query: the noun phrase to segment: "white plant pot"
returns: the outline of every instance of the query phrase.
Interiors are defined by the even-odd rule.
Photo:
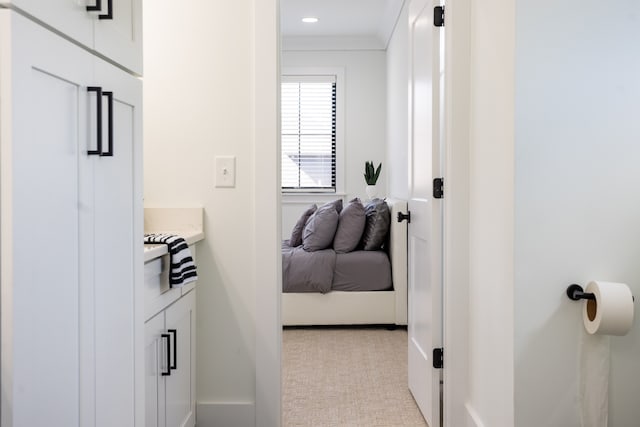
[[[377,192],[377,185],[366,185],[365,189],[368,199],[371,200],[377,197],[378,193]]]

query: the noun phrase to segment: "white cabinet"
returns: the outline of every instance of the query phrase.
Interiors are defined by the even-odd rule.
[[[1,427],[44,426],[135,426],[143,424],[144,385],[142,280],[141,81],[11,10],[0,9],[0,192],[0,252],[1,372],[3,392],[0,402]],[[88,155],[97,149],[98,139],[102,139],[101,155]],[[111,146],[114,155],[106,155]]]
[[[45,23],[56,30],[134,72],[138,74],[142,74],[142,0],[0,0],[0,4],[13,8],[31,16]]]
[[[146,427],[194,427],[195,421],[195,288],[146,322],[145,327]]]
[[[102,0],[103,10],[106,10],[103,3],[112,1],[112,19],[101,19],[93,16],[94,28],[94,40],[93,49],[138,74],[142,74],[142,0]]]
[[[143,326],[141,277],[142,267],[141,187],[139,173],[141,169],[141,85],[138,79],[101,60],[95,59],[93,84],[103,89],[103,152],[112,154],[107,156],[90,156],[90,176],[85,177],[92,195],[85,194],[94,203],[86,218],[93,222],[85,228],[91,231],[83,240],[93,247],[93,258],[88,264],[93,266],[94,285],[85,290],[82,306],[85,313],[83,327],[88,328],[93,323],[93,330],[88,330],[87,342],[94,346],[83,349],[85,354],[93,353],[95,378],[95,412],[96,426],[133,426],[135,418],[136,386],[142,391],[142,381],[136,382],[136,352],[141,355]],[[90,98],[90,106],[99,99],[95,95]],[[137,369],[142,370],[141,362]]]
[[[170,344],[168,333],[165,328],[165,320],[164,311],[145,323],[145,407],[145,427],[166,427],[165,400],[165,390],[166,388],[164,378],[169,371],[169,361],[170,353],[165,346]]]

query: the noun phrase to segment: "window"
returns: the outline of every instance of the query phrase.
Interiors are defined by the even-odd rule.
[[[307,191],[336,192],[336,75],[330,75],[289,75],[282,78],[281,97],[281,112],[282,190],[287,191]]]

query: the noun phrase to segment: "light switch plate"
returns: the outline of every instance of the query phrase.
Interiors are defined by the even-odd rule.
[[[235,156],[217,156],[215,159],[215,187],[235,187]]]

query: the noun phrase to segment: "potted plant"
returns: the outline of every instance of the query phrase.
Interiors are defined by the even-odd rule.
[[[365,161],[365,169],[364,176],[366,184],[367,184],[365,189],[368,197],[371,199],[375,198],[377,195],[377,181],[379,177],[381,170],[381,162],[375,169],[372,161]]]

